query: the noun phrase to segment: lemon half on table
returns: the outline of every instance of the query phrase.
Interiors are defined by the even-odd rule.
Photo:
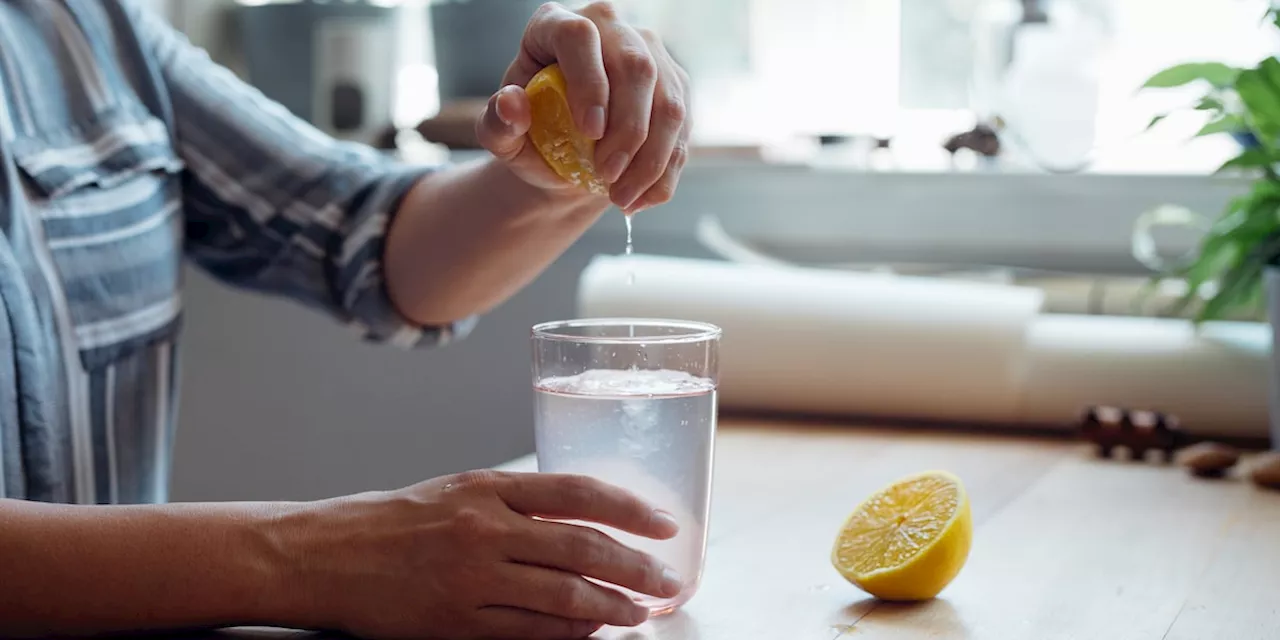
[[[542,69],[527,83],[525,90],[531,103],[532,123],[528,136],[543,159],[554,172],[562,178],[595,194],[608,194],[607,185],[596,174],[594,168],[595,141],[582,134],[575,125],[567,98],[567,86],[565,78],[558,64],[553,64]]]
[[[900,601],[924,600],[936,596],[957,576],[967,560],[972,540],[972,520],[967,493],[959,479],[948,472],[931,471],[904,478],[880,490],[858,506],[842,527],[832,550],[832,563],[844,578],[868,593],[883,600]]]

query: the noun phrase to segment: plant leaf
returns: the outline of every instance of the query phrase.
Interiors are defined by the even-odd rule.
[[[1225,105],[1222,100],[1214,96],[1204,96],[1194,108],[1195,110],[1206,111],[1221,111],[1225,109]]]
[[[1152,118],[1143,131],[1149,130],[1153,128],[1170,114],[1158,114]]]
[[[1172,88],[1182,86],[1198,80],[1206,81],[1215,87],[1222,88],[1230,86],[1234,83],[1239,70],[1224,64],[1216,62],[1196,62],[1176,65],[1165,69],[1153,75],[1143,84],[1143,88]]]
[[[1224,115],[1207,123],[1196,133],[1194,137],[1200,137],[1217,134],[1241,131],[1247,128],[1242,119],[1237,116],[1231,115]]]
[[[1227,161],[1214,172],[1219,173],[1231,168],[1262,168],[1271,166],[1273,161],[1269,153],[1260,148],[1249,148],[1244,150],[1237,156]]]
[[[1260,62],[1257,68],[1242,70],[1236,80],[1236,89],[1247,110],[1247,114],[1250,125],[1260,144],[1271,149],[1280,137],[1280,62],[1274,58],[1268,58]]]

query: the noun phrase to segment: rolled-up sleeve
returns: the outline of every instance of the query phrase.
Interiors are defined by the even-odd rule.
[[[138,33],[155,57],[170,98],[177,135],[176,147],[185,164],[184,181],[185,249],[192,260],[221,281],[249,290],[286,296],[323,311],[352,327],[365,339],[405,347],[438,345],[464,336],[474,324],[474,317],[441,326],[418,326],[398,313],[388,296],[384,280],[383,253],[387,231],[406,192],[432,168],[406,166],[365,145],[336,141],[293,115],[216,63],[160,18],[142,10],[134,10]]]

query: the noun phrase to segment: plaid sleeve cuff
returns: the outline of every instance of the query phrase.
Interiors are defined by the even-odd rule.
[[[383,259],[386,235],[405,195],[424,176],[432,172],[435,168],[403,167],[395,169],[386,177],[373,186],[345,237],[339,274],[348,274],[347,281],[337,283],[350,326],[366,341],[390,345],[404,349],[438,347],[465,338],[477,323],[478,317],[472,316],[444,325],[425,326],[414,323],[398,311],[392,302],[386,288]]]

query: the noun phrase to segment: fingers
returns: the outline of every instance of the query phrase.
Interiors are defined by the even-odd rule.
[[[529,522],[528,534],[520,537],[520,542],[507,552],[510,558],[518,562],[543,566],[597,579],[641,593],[663,598],[671,598],[679,595],[683,585],[679,575],[652,556],[630,548],[597,530],[581,526],[550,522]]]
[[[554,474],[508,474],[496,486],[499,496],[512,510],[525,515],[564,520],[579,520],[593,522],[654,539],[670,539],[678,530],[678,526],[670,514],[655,509],[633,494],[622,489],[585,476]]]
[[[648,609],[631,601],[627,596],[616,590],[593,583],[580,576],[545,568],[519,564],[508,564],[500,571],[499,580],[494,586],[491,601],[499,604],[572,620],[585,620],[615,626],[634,626],[642,623],[649,617]]]
[[[645,36],[655,54],[655,58],[660,70],[660,78],[654,94],[649,135],[630,166],[611,188],[611,198],[614,203],[628,213],[634,212],[644,195],[646,207],[664,203],[672,196],[687,154],[688,124],[687,90],[683,78],[683,74],[669,57],[654,34],[644,31]]]
[[[669,202],[675,194],[682,171],[687,162],[688,156],[687,138],[684,138],[676,145],[663,176],[638,199],[633,202],[625,211],[628,214],[634,214],[649,208]]]
[[[513,85],[508,85],[491,96],[484,112],[477,122],[476,127],[477,138],[481,145],[497,157],[507,160],[515,158],[524,148],[526,141],[525,135],[531,126],[531,109],[528,97],[523,88]]]
[[[566,80],[570,109],[576,125],[583,134],[597,140],[604,134],[606,126],[606,109],[610,99],[610,86],[602,54],[601,35],[595,23],[585,17],[572,12],[556,3],[548,3],[539,8],[529,22],[522,40],[521,50],[508,70],[504,83],[524,86],[541,69],[553,63],[559,63]]]
[[[506,639],[553,640],[586,638],[597,631],[603,625],[595,622],[575,620],[509,607],[488,607],[480,611],[480,621],[483,628],[489,629],[496,638]]]
[[[658,77],[658,67],[650,50],[640,33],[620,21],[609,3],[594,3],[581,12],[595,24],[601,37],[604,65],[610,88],[608,110],[608,127],[596,147],[596,163],[601,177],[608,183],[616,182],[631,164],[648,136],[655,89]]]

